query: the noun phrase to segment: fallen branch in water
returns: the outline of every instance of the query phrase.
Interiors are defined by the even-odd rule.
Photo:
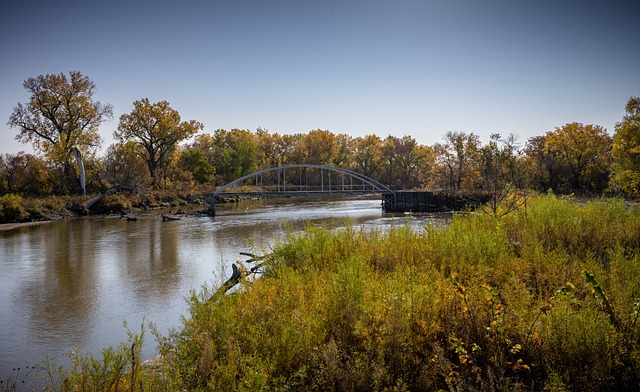
[[[250,275],[259,273],[260,268],[266,263],[264,262],[257,264],[249,269],[243,268],[242,269],[235,263],[232,264],[232,274],[216,291],[208,301],[218,300],[216,299],[224,295],[244,279]],[[240,252],[240,255],[251,257],[244,262],[251,263],[257,261],[264,260],[268,255],[259,256],[244,252]]]

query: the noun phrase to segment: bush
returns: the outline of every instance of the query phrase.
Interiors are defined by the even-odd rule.
[[[27,215],[23,203],[24,203],[22,197],[12,194],[7,194],[9,195],[0,196],[0,223],[22,222],[27,219]]]
[[[92,210],[96,213],[100,213],[104,214],[109,213],[114,213],[123,214],[129,212],[131,208],[131,203],[128,198],[117,194],[106,196],[93,206],[92,205]]]

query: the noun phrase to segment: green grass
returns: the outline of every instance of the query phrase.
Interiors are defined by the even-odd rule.
[[[120,390],[151,390],[154,386],[172,390],[302,391],[503,390],[602,391],[640,389],[640,330],[636,322],[640,308],[640,211],[619,200],[597,200],[581,205],[570,199],[542,196],[530,199],[526,209],[498,218],[483,214],[457,215],[448,227],[425,227],[421,232],[398,226],[386,232],[365,232],[355,227],[335,231],[314,227],[290,236],[275,246],[263,276],[237,292],[210,301],[206,290],[190,297],[190,315],[177,330],[166,336],[158,336],[162,360],[156,372],[142,367],[132,384],[130,369],[121,376]]]

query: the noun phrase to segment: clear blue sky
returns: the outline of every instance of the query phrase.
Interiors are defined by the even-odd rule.
[[[571,122],[603,125],[612,135],[614,124],[622,119],[627,98],[640,95],[640,1],[396,0],[306,0],[90,1],[25,1],[4,4],[0,17],[0,153],[32,149],[13,140],[18,131],[6,125],[13,108],[30,97],[21,84],[29,77],[78,70],[96,83],[95,99],[114,106],[114,119],[101,127],[105,147],[112,143],[119,116],[132,110],[132,101],[146,97],[153,101],[167,100],[187,120],[195,119],[205,124],[205,132],[236,128],[255,130],[259,126],[272,132],[293,133],[322,129],[358,136],[374,133],[382,137],[410,135],[423,144],[439,143],[447,131],[474,132],[485,142],[493,132],[517,134],[521,142]]]

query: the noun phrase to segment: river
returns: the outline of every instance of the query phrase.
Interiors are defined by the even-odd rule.
[[[448,216],[405,215],[394,216],[381,213],[380,198],[328,199],[286,199],[253,201],[217,206],[217,217],[211,217],[188,213],[173,221],[162,221],[160,214],[177,210],[138,213],[136,221],[128,221],[115,216],[106,216],[57,221],[0,233],[0,380],[4,380],[17,368],[38,365],[46,354],[58,364],[68,366],[67,354],[74,349],[99,356],[101,349],[127,341],[127,332],[123,325],[125,319],[132,332],[139,332],[141,323],[153,322],[161,333],[166,334],[170,329],[179,327],[181,314],[187,316],[187,303],[185,299],[193,290],[198,291],[205,285],[217,287],[231,272],[231,263],[242,258],[238,253],[269,248],[288,231],[302,230],[309,222],[333,228],[343,226],[348,218],[350,224],[365,229],[374,228],[385,230],[392,225],[411,225],[418,229],[431,222],[447,220]],[[143,355],[148,358],[155,354],[155,343],[152,335],[147,333]]]

